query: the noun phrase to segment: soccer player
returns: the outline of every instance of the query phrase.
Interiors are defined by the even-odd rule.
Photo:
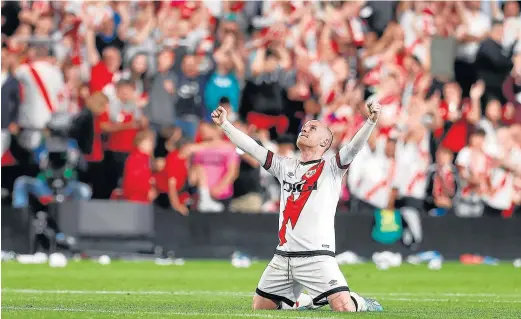
[[[297,140],[297,146],[301,152],[300,159],[293,159],[277,155],[261,146],[250,137],[232,125],[227,119],[227,111],[219,106],[212,114],[213,121],[218,124],[233,143],[256,159],[265,169],[276,177],[281,183],[281,199],[278,236],[279,242],[275,255],[262,275],[253,300],[253,309],[279,309],[293,307],[304,288],[308,291],[310,302],[299,307],[314,308],[329,304],[334,311],[383,311],[381,305],[375,300],[361,297],[349,289],[346,280],[340,270],[335,258],[335,241],[334,218],[341,188],[342,178],[353,159],[367,141],[375,126],[382,107],[377,103],[368,103],[367,107],[369,114],[368,119],[349,144],[341,148],[335,156],[328,159],[323,158],[324,153],[331,147],[333,137],[332,132],[322,123],[314,120],[306,123],[302,128]]]

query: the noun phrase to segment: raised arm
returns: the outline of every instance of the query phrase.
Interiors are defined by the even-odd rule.
[[[246,134],[232,125],[227,119],[227,111],[223,107],[219,106],[216,110],[212,112],[212,118],[215,123],[221,127],[221,128],[232,142],[246,153],[247,153],[257,160],[261,165],[265,166],[266,164],[268,154],[268,150],[257,143],[256,141]]]
[[[338,166],[342,168],[346,168],[351,163],[354,158],[367,142],[372,132],[376,125],[381,109],[380,103],[374,102],[369,102],[367,105],[369,115],[366,121],[362,127],[355,135],[349,143],[341,148],[338,153],[337,158],[337,162]]]

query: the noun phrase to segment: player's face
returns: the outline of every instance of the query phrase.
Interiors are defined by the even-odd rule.
[[[318,121],[312,120],[314,121],[308,121],[302,128],[297,140],[297,147],[301,148],[302,147],[312,148],[319,147],[324,141],[324,139],[327,139],[326,129],[324,125]]]

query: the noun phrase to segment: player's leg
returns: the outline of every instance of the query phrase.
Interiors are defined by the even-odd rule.
[[[339,268],[335,258],[330,256],[315,256],[311,257],[300,258],[298,263],[295,265],[294,270],[295,279],[305,287],[312,298],[312,308],[320,307],[329,304],[333,311],[359,312],[362,311],[381,311],[383,310],[379,303],[372,299],[364,298],[353,292],[351,292],[344,277]]]
[[[294,307],[296,298],[294,290],[294,281],[288,266],[290,266],[287,258],[281,256],[275,255],[266,268],[260,280],[253,299],[252,308],[255,310],[269,310],[289,308]]]

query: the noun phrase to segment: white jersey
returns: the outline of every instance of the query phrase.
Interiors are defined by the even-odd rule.
[[[65,86],[62,72],[59,67],[47,61],[37,61],[32,63],[20,65],[15,72],[16,77],[21,83],[23,88],[22,101],[19,112],[19,122],[20,126],[25,128],[42,129],[48,124],[51,119],[52,113],[67,111],[67,103],[64,97],[64,90]]]
[[[430,157],[428,136],[427,133],[420,143],[412,143],[398,144],[396,152],[397,156],[396,173],[400,178],[397,182],[399,197],[410,197],[418,199],[425,199],[426,195],[427,179],[427,171],[431,161]]]
[[[349,165],[344,166],[340,165],[340,158],[338,154],[331,158],[302,163],[296,159],[286,158],[269,152],[264,167],[278,179],[281,185],[281,198],[279,222],[279,243],[278,250],[289,252],[316,251],[328,251],[335,252],[335,215],[340,194],[342,179],[347,170]]]
[[[506,170],[500,167],[492,168],[489,173],[490,192],[484,196],[484,201],[491,207],[496,209],[505,210],[510,208],[513,202],[514,196],[514,181],[515,177],[513,173]],[[507,156],[512,163],[521,158],[521,150],[513,148]]]
[[[396,168],[396,164],[394,159],[388,157],[384,154],[375,151],[371,156],[366,157],[359,173],[360,177],[357,187],[357,194],[360,199],[372,205],[381,209],[387,208],[392,190],[397,187]]]
[[[334,218],[341,190],[342,179],[352,161],[365,144],[375,127],[376,123],[368,119],[348,144],[340,149],[336,155],[328,159],[321,159],[304,163],[297,160],[275,154],[260,145],[248,135],[234,127],[230,122],[226,121],[221,124],[221,128],[234,144],[244,151],[250,154],[263,165],[266,170],[277,178],[281,186],[279,229],[278,235],[279,239],[278,251],[288,253],[292,252],[309,254],[317,253],[321,255],[334,255],[335,249],[335,239]]]
[[[467,146],[462,149],[458,154],[456,158],[456,165],[463,167],[463,168],[467,174],[474,176],[482,177],[486,177],[489,166],[488,161],[485,155],[482,151],[473,150],[473,149]],[[483,184],[476,187],[471,187],[465,179],[461,179],[461,183],[460,194],[464,198],[474,195],[480,196],[486,186]]]

